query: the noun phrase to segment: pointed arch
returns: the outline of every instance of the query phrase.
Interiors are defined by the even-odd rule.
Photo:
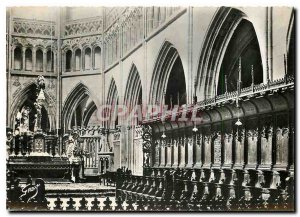
[[[74,125],[74,121],[76,122],[75,126],[82,126],[86,127],[88,123],[89,119],[94,111],[98,108],[97,107],[89,90],[84,84],[80,82],[74,87],[68,96],[64,103],[62,112],[63,128],[65,131],[71,129],[72,125]],[[81,121],[77,124],[77,119]],[[92,103],[92,107],[89,105]],[[77,116],[79,115],[80,117]]]
[[[293,9],[291,15],[288,29],[286,43],[287,41],[287,49],[286,54],[287,62],[286,71],[287,69],[287,74],[292,74],[292,76],[295,72],[295,36],[296,38],[295,29],[295,9]]]
[[[110,84],[108,91],[106,102],[106,104],[111,106],[111,110],[109,114],[110,116],[110,120],[107,124],[111,127],[116,127],[113,125],[117,125],[118,123],[117,116],[115,116],[116,109],[119,101],[118,91],[117,88],[114,78],[112,78]]]
[[[33,105],[35,98],[35,96],[30,97],[30,95],[35,95],[34,91],[36,90],[37,86],[35,82],[36,81],[31,81],[26,84],[26,85],[19,93],[14,96],[10,106],[10,126],[13,127],[18,112],[25,103],[26,102],[28,102]],[[51,98],[47,92],[47,90],[44,91],[45,99],[44,110],[46,110],[49,121],[49,128],[53,130],[56,128],[56,122],[55,117],[56,112],[55,101]]]
[[[87,105],[84,112],[83,119],[83,124],[84,126],[88,126],[90,119],[94,112],[97,111],[97,107],[95,103],[92,101],[88,104]]]
[[[136,66],[134,65],[136,64],[132,64],[129,75],[127,80],[124,98],[124,102],[130,112],[134,106],[139,104],[140,102],[141,104],[142,89],[142,85],[140,76]]]
[[[197,90],[197,95],[202,99],[213,97],[218,83],[219,74],[221,67],[226,51],[231,39],[233,36],[236,29],[243,20],[246,20],[252,24],[248,19],[246,15],[241,11],[233,8],[227,7],[220,7],[214,16],[206,34],[201,51],[199,62],[198,71],[196,80]],[[264,63],[262,63],[262,67],[264,67]],[[260,50],[259,41],[258,46]],[[254,29],[255,36],[257,37]],[[259,51],[260,55],[262,53]]]
[[[155,104],[164,104],[164,93],[166,93],[168,83],[170,75],[171,72],[176,61],[180,61],[180,63],[182,66],[181,59],[177,50],[173,45],[173,44],[167,41],[165,41],[162,46],[157,57],[154,67],[152,79],[151,80],[149,98],[149,103],[154,105]],[[182,69],[184,76],[182,77],[186,77],[183,68]],[[186,89],[185,92],[186,94]]]

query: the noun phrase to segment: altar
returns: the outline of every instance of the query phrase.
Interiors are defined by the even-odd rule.
[[[58,132],[48,131],[44,130],[42,122],[44,121],[43,113],[45,100],[45,82],[43,76],[39,76],[36,82],[36,101],[32,104],[35,106],[31,108],[24,106],[20,109],[16,117],[14,129],[7,129],[7,138],[6,142],[7,154],[7,172],[11,174],[11,177],[17,177],[21,179],[25,179],[28,177],[40,178],[61,179],[67,178],[70,173],[71,167],[70,160],[64,153],[64,149],[59,138]],[[30,120],[30,117],[34,117],[34,120]]]

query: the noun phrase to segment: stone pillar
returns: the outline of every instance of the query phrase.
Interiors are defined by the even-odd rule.
[[[26,63],[25,65],[25,59],[26,47],[22,47],[22,70],[25,71],[26,71],[26,65],[25,67]]]
[[[46,73],[47,71],[47,63],[48,65],[47,60],[47,51],[45,50],[43,50],[43,72]]]
[[[75,60],[75,54],[74,50],[72,50],[72,54],[70,66],[71,66],[70,72],[71,72],[75,71],[75,63],[76,65]]]
[[[36,47],[33,47],[32,52],[32,72],[36,72]]]
[[[15,46],[12,46],[11,51],[11,69],[15,70],[13,69],[15,69],[15,65],[14,56]]]

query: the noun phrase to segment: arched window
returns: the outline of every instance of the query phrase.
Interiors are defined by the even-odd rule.
[[[101,49],[98,45],[94,50],[94,69],[100,69],[101,67]]]
[[[47,72],[53,72],[54,70],[54,56],[53,51],[49,50],[47,52]]]
[[[31,71],[32,69],[32,50],[29,48],[27,48],[25,52],[25,70],[27,71]]]
[[[72,61],[72,51],[70,50],[69,49],[66,53],[66,71],[69,72],[72,70],[72,65],[71,67]]]
[[[22,51],[20,47],[16,47],[14,51],[14,67],[12,67],[16,70],[21,70],[22,68]]]
[[[75,52],[75,71],[80,71],[81,67],[81,50],[79,49],[78,48]]]
[[[38,72],[42,72],[43,70],[43,54],[42,50],[38,49],[36,52],[36,71]]]
[[[91,69],[91,50],[90,48],[86,48],[85,51],[85,64],[84,62],[85,66],[84,69],[87,70]]]

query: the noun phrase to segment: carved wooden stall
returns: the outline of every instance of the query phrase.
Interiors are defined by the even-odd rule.
[[[151,158],[148,165],[144,160],[144,177],[134,176],[124,173],[123,178],[123,185],[117,186],[117,194],[124,198],[129,196],[138,198],[142,195],[157,200],[164,201],[171,205],[187,201],[198,210],[243,210],[268,209],[291,210],[294,206],[294,113],[294,79],[290,77],[255,86],[251,89],[245,87],[240,93],[234,92],[224,94],[198,103],[187,108],[188,118],[192,113],[193,109],[197,108],[197,117],[201,117],[202,121],[198,122],[187,121],[183,122],[179,120],[184,112],[178,112],[176,121],[167,120],[162,123],[158,117],[144,121],[144,128],[151,128]]]

